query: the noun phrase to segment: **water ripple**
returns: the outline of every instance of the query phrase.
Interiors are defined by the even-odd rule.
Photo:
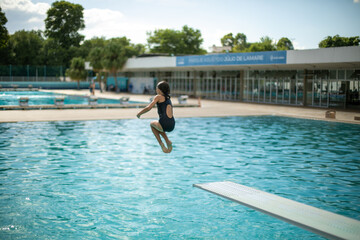
[[[116,239],[120,238],[139,239],[186,239],[190,238],[213,239],[292,239],[297,236],[302,239],[322,239],[317,236],[247,208],[191,187],[193,183],[229,180],[351,217],[360,219],[360,144],[358,140],[360,126],[356,125],[276,117],[229,117],[225,118],[198,118],[178,119],[175,132],[168,134],[174,145],[174,151],[168,155],[163,154],[149,128],[149,120],[17,123],[0,124],[0,239],[38,238],[43,239]]]

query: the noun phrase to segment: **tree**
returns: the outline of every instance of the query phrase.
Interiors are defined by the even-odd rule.
[[[203,39],[201,38],[201,34],[200,30],[195,30],[185,25],[182,30],[181,34],[181,38],[183,46],[183,54],[204,54],[207,52],[203,49],[201,49],[201,44],[203,43]]]
[[[185,25],[181,31],[169,29],[163,29],[155,30],[154,33],[150,32],[147,33],[148,37],[147,41],[150,49],[150,52],[155,53],[165,53],[177,55],[180,54],[204,54],[207,52],[203,49],[201,49],[201,45],[203,41],[201,37],[201,33],[199,30],[195,30]]]
[[[103,68],[103,48],[97,47],[96,47],[92,49],[89,54],[89,59],[94,72],[96,72],[96,76],[100,86],[101,85],[100,72]],[[100,91],[101,89],[101,87],[100,87]]]
[[[229,33],[225,35],[221,38],[221,42],[222,46],[230,46],[232,49],[234,46],[234,44],[235,40],[232,33]]]
[[[75,56],[76,52],[74,47],[79,47],[80,43],[85,37],[77,32],[85,27],[83,16],[83,12],[84,8],[80,5],[64,1],[57,1],[52,3],[52,7],[47,11],[47,17],[45,20],[45,36],[56,41],[52,44],[57,46],[57,48],[60,48],[67,53],[62,56],[62,65],[69,66],[70,60]]]
[[[250,43],[247,42],[247,38],[245,34],[243,33],[237,33],[234,38],[233,33],[229,33],[225,35],[221,38],[222,47],[223,46],[231,46],[232,48],[232,52],[255,52],[264,51],[287,50],[292,50],[294,49],[292,43],[289,39],[285,37],[281,38],[277,44],[273,43],[273,41],[270,37],[266,36],[261,38],[260,42]]]
[[[77,51],[76,55],[85,59],[86,60],[90,60],[89,57],[89,55],[93,48],[104,48],[106,44],[107,40],[103,37],[99,38],[100,37],[94,37],[94,38],[87,40],[84,41],[77,50]]]
[[[236,47],[241,50],[245,50],[248,46],[247,42],[247,38],[245,34],[241,33],[238,33],[235,37],[235,47]]]
[[[46,26],[45,34],[47,37],[56,39],[62,47],[67,48],[71,46],[79,46],[80,42],[85,38],[77,32],[85,28],[83,17],[83,12],[84,8],[80,5],[64,1],[57,1],[52,3],[52,7],[47,11],[47,17],[45,20],[45,28]]]
[[[235,36],[234,41],[234,45],[233,52],[245,52],[248,47],[249,49],[250,44],[248,42],[247,44],[247,39],[246,35],[242,33],[239,33]]]
[[[105,69],[114,76],[115,80],[115,88],[116,92],[119,92],[118,84],[117,79],[117,73],[122,69],[128,58],[132,56],[131,54],[132,54],[129,40],[125,37],[121,37],[123,38],[118,38],[110,39],[106,46],[105,46],[103,54],[103,59],[102,63]]]
[[[1,7],[0,8],[0,49],[4,48],[8,45],[7,44],[9,37],[8,31],[5,25],[7,22],[8,21],[5,15],[5,13],[3,13]]]
[[[149,47],[151,53],[164,53],[173,54],[177,55],[180,51],[181,44],[179,35],[178,31],[177,31],[170,29],[158,29],[160,30],[155,30],[153,34],[150,32],[147,33],[148,37],[149,36],[147,40]]]
[[[108,40],[101,38],[94,38],[90,40],[85,41],[84,44],[86,43],[89,50],[91,48],[87,58],[90,62],[96,75],[99,82],[99,84],[101,80],[100,75],[101,70],[105,70],[113,75],[117,80],[117,74],[122,68],[126,62],[128,58],[144,53],[145,49],[144,45],[140,44],[135,45],[130,43],[130,40],[125,37],[120,38],[115,38]],[[116,91],[119,91],[118,84],[115,80],[115,85]]]
[[[80,80],[82,80],[86,79],[87,75],[87,73],[85,69],[85,61],[84,59],[79,57],[76,57],[72,59],[70,68],[66,70],[66,75],[70,77],[72,80],[76,80],[78,84],[78,91],[80,88]]]
[[[245,34],[241,33],[237,33],[235,37],[234,37],[232,33],[230,33],[225,35],[221,38],[222,47],[223,46],[229,46],[231,47],[233,52],[240,52],[245,51],[248,46],[248,44],[246,40],[247,38]]]
[[[41,65],[43,62],[42,56],[42,52],[44,41],[41,31],[34,31],[36,30],[28,31],[22,30],[16,32],[10,36],[9,46],[13,55],[13,59],[11,62],[12,64],[21,65]]]
[[[136,45],[132,45],[132,47],[134,50],[136,54],[132,54],[135,55],[139,55],[145,53],[146,47],[142,44],[134,44]]]
[[[5,64],[9,63],[8,62],[9,56],[8,44],[9,36],[7,28],[6,29],[5,25],[7,22],[8,21],[5,15],[5,13],[3,13],[1,7],[0,8],[0,63]]]
[[[273,45],[273,41],[270,37],[266,36],[260,39],[260,42],[252,43],[248,49],[246,49],[250,52],[271,51],[275,51],[276,49],[274,43]]]
[[[103,49],[99,47],[96,47],[92,49],[89,54],[89,59],[92,67],[95,72],[101,71],[103,68],[103,63],[102,65],[103,59]]]
[[[284,37],[282,38],[277,42],[276,47],[277,50],[294,50],[294,48],[292,43],[288,38]]]
[[[352,37],[346,38],[348,37],[341,37],[338,35],[336,35],[332,37],[330,36],[327,37],[319,43],[319,47],[322,48],[336,47],[349,46],[359,46],[360,40],[359,36]]]
[[[47,38],[44,43],[42,53],[43,51],[43,64],[48,65],[65,65],[66,67],[70,66],[71,61],[68,63],[64,60],[68,53],[66,49],[59,46],[58,42],[52,38]]]

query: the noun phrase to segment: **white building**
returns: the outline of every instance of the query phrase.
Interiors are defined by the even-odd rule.
[[[182,94],[209,99],[250,102],[290,105],[334,108],[352,108],[360,110],[360,100],[359,96],[360,82],[360,45],[352,47],[324,48],[320,49],[243,53],[228,53],[192,56],[156,57],[146,57],[129,59],[126,64],[124,70],[131,83],[137,85],[136,89],[141,90],[144,84],[153,89],[157,81],[168,80],[173,96]]]

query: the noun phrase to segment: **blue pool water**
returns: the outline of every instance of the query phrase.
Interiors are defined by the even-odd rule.
[[[88,105],[88,97],[84,96],[67,95],[49,92],[33,91],[0,91],[0,105],[19,105],[19,101],[20,97],[29,97],[29,105],[53,105],[56,97],[65,97],[64,104],[79,104]],[[119,99],[112,99],[98,98],[98,104],[118,104],[120,103]],[[139,103],[137,102],[131,101],[128,103]]]
[[[163,154],[149,128],[149,119],[106,121],[6,123],[0,125],[0,239],[300,239],[323,239],[314,234],[191,186],[195,183],[229,180],[353,218],[360,219],[360,125],[356,125],[268,116],[264,117],[190,118],[178,119],[175,131],[169,134],[174,146],[172,154]]]

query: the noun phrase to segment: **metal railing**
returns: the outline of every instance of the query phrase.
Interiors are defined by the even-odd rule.
[[[55,82],[64,81],[64,77],[59,77],[47,76],[43,77],[33,76],[0,76],[0,81],[5,82],[46,82]]]

